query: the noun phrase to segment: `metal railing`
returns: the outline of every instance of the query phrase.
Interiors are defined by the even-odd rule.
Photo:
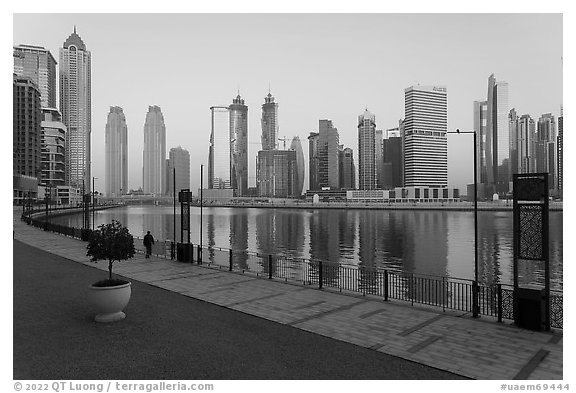
[[[432,276],[390,269],[368,268],[361,266],[251,252],[243,250],[234,250],[212,246],[200,247],[195,244],[189,244],[191,251],[186,259],[176,251],[179,245],[169,241],[156,241],[152,248],[152,254],[167,259],[177,259],[183,262],[194,262],[227,270],[245,273],[247,272],[270,279],[279,279],[313,286],[379,297],[386,301],[393,299],[406,302],[442,308],[443,311],[450,310],[472,313],[474,280]],[[478,296],[479,314],[496,318],[500,323],[504,320],[514,320],[514,293],[512,285],[498,284],[479,284]],[[89,229],[71,228],[22,215],[22,220],[31,225],[68,236],[87,241],[93,231]],[[550,327],[563,329],[563,295],[559,292],[550,292]],[[144,253],[145,249],[141,238],[135,236],[135,247],[137,252]]]

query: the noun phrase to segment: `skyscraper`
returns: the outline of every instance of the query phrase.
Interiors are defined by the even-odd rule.
[[[37,195],[38,178],[41,174],[41,109],[40,92],[37,86],[30,78],[22,77],[13,74],[13,203],[20,204],[28,197],[33,197]]]
[[[50,52],[44,48],[39,46],[25,45],[14,46],[13,58],[14,56],[14,73],[20,76],[24,76],[29,78],[36,84],[40,91],[41,95],[41,106],[44,108],[56,108],[56,61]]]
[[[319,139],[318,144],[319,166],[318,170],[319,178],[318,180],[320,188],[327,187],[331,189],[339,189],[339,166],[338,162],[339,158],[339,136],[337,128],[334,128],[331,120],[327,120],[319,120]]]
[[[42,108],[43,118],[41,124],[41,155],[42,167],[41,184],[52,187],[65,186],[65,152],[66,126],[62,123],[60,112],[54,108]]]
[[[295,196],[299,196],[302,195],[303,191],[305,172],[305,164],[303,151],[300,139],[298,136],[295,136],[292,141],[290,146],[290,150],[294,150],[296,153],[296,169],[295,180],[296,184],[295,189]]]
[[[237,196],[243,196],[247,194],[248,186],[248,118],[247,120],[248,108],[239,94],[238,94],[229,107],[230,115],[230,145],[232,161],[231,183],[231,187],[236,190]]]
[[[228,107],[216,106],[210,107],[211,115],[211,128],[208,173],[208,189],[231,188],[232,171],[230,147],[231,147],[230,132],[230,116]]]
[[[404,152],[404,187],[447,187],[447,91],[445,87],[435,86],[411,86],[405,90],[405,111],[403,140]]]
[[[510,141],[508,116],[510,111],[508,100],[508,83],[503,81],[496,81],[493,73],[489,78],[488,83],[486,122],[486,150],[492,154],[486,154],[487,170],[487,183],[495,185],[495,192],[499,194],[507,193],[509,190],[509,182],[511,182],[510,147]]]
[[[60,110],[64,123],[67,128],[66,155],[66,181],[68,185],[80,188],[85,187],[86,192],[90,192],[91,186],[91,100],[91,55],[74,27],[74,32],[67,38],[60,50]]]
[[[546,172],[549,174],[549,181],[548,185],[551,190],[556,190],[556,184],[557,161],[556,156],[556,144],[557,134],[555,117],[550,113],[542,114],[537,123],[537,139],[536,160],[537,172],[541,173]]]
[[[281,150],[271,149],[258,152],[256,168],[257,170],[257,177],[258,195],[262,196],[282,198],[293,197],[297,195],[296,186],[296,151],[292,150]]]
[[[185,149],[179,146],[178,147],[170,149],[168,162],[167,165],[168,172],[167,173],[167,179],[168,187],[167,194],[173,196],[174,196],[174,189],[177,195],[183,189],[190,189],[190,153]],[[175,171],[175,177],[176,187],[174,187],[174,169]]]
[[[359,162],[358,167],[359,175],[358,173],[359,182],[358,186],[360,190],[372,190],[376,189],[377,182],[376,177],[376,129],[375,116],[366,109],[362,114],[358,116],[358,154]]]
[[[166,132],[163,115],[159,106],[149,106],[148,113],[147,112],[144,128],[143,174],[143,189],[144,193],[159,195],[165,194],[166,188]]]
[[[13,175],[20,175],[37,178],[41,177],[41,124],[42,118],[41,103],[40,99],[41,95],[40,91],[36,85],[30,78],[23,77],[13,74],[13,81]]]
[[[383,158],[385,170],[384,171],[384,188],[389,189],[403,186],[403,160],[402,137],[401,124],[399,127],[386,130],[383,142]]]
[[[107,197],[117,197],[128,192],[128,135],[126,119],[122,107],[110,107],[105,130],[105,193]]]
[[[354,161],[353,152],[351,148],[345,148],[341,144],[339,153],[340,155],[339,163],[340,167],[339,171],[340,177],[340,189],[355,189],[355,166]]]
[[[262,108],[262,117],[261,122],[262,130],[262,134],[261,138],[262,142],[262,150],[273,150],[277,148],[278,128],[278,104],[274,102],[274,98],[269,91]]]
[[[518,120],[517,128],[518,144],[518,173],[528,173],[535,172],[536,167],[535,150],[535,144],[536,128],[534,120],[527,114],[523,114]]]
[[[488,185],[488,173],[493,174],[492,169],[492,146],[486,142],[492,138],[488,135],[487,122],[488,101],[474,101],[473,106],[473,126],[477,136],[477,143],[476,147],[477,159],[477,180],[478,185]],[[482,193],[479,191],[477,196],[481,196]],[[494,194],[490,191],[490,195]]]
[[[376,177],[376,189],[384,189],[384,171],[383,148],[383,130],[375,130],[375,155]]]
[[[320,159],[319,152],[319,134],[316,132],[310,132],[308,137],[309,143],[309,190],[320,190],[319,179],[319,163]]]

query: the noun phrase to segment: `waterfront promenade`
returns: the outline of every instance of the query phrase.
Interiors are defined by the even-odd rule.
[[[133,298],[126,309],[127,319],[109,326],[94,323],[83,299],[85,287],[105,275],[106,262],[91,263],[86,255],[86,243],[28,226],[16,218],[14,223],[14,378],[37,379],[177,379],[455,379],[462,377],[501,380],[522,379],[558,380],[563,376],[563,332],[532,332],[482,318],[475,320],[468,315],[415,307],[403,302],[386,302],[369,297],[349,295],[271,280],[158,258],[144,259],[140,253],[133,260],[116,264],[115,273],[133,280]],[[119,360],[107,360],[106,355],[125,349]],[[74,285],[65,290],[61,284],[67,281]]]

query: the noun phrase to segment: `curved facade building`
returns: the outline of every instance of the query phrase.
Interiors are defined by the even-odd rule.
[[[117,197],[128,192],[128,167],[127,130],[126,118],[121,107],[110,107],[105,130],[105,192],[107,197]]]
[[[305,172],[305,161],[302,147],[300,139],[298,136],[295,136],[291,143],[290,150],[294,150],[296,153],[296,161],[295,192],[296,196],[300,196],[303,192]]]
[[[91,147],[90,143],[91,139],[91,53],[87,50],[85,45],[74,29],[73,33],[69,36],[60,49],[60,111],[62,115],[63,122],[67,128],[66,155],[66,183],[71,186],[80,188],[84,187],[86,194],[91,191]]]
[[[163,115],[159,106],[149,106],[144,127],[143,175],[143,192],[149,194],[161,195],[165,193],[166,187],[166,132]]]
[[[41,184],[53,187],[65,185],[65,151],[66,129],[65,125],[61,122],[61,113],[55,108],[42,108],[43,118],[41,125],[41,147],[41,153],[42,169]]]
[[[231,187],[236,190],[236,196],[243,196],[247,194],[248,186],[248,124],[247,120],[248,108],[239,94],[238,94],[229,107],[230,119],[230,139],[231,161]]]

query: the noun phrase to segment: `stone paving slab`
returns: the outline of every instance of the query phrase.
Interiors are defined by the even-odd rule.
[[[381,299],[342,293],[332,290],[319,290],[311,286],[260,277],[249,273],[230,272],[213,266],[187,264],[156,257],[145,259],[142,254],[137,254],[131,261],[115,263],[114,273],[184,295],[322,335],[476,379],[489,379],[508,380],[521,376],[526,379],[560,380],[563,376],[563,346],[562,331],[548,332],[535,332],[521,329],[509,324],[500,324],[486,318],[474,319],[465,313],[447,312],[428,307],[414,307],[402,302],[385,302]],[[15,220],[15,238],[23,242],[107,272],[107,262],[92,263],[86,255],[86,243],[78,240],[40,230]]]

